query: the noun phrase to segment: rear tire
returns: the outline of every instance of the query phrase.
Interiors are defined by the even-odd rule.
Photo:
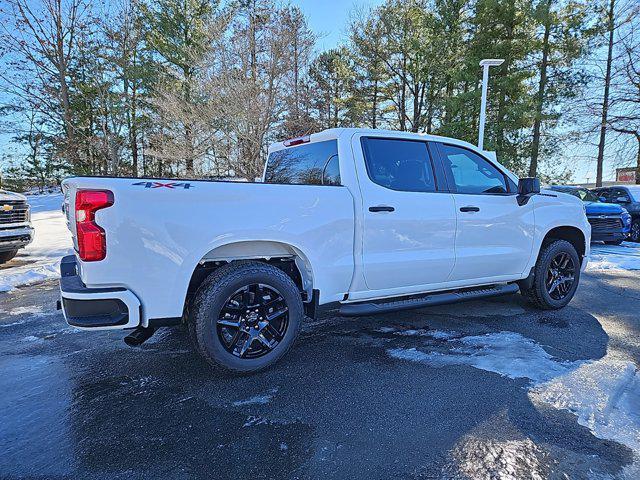
[[[580,275],[580,259],[573,245],[565,240],[555,240],[543,246],[540,253],[534,269],[534,279],[531,288],[521,288],[521,292],[529,302],[539,309],[548,310],[559,309],[567,305],[573,297],[578,286]]]
[[[18,252],[18,250],[13,250],[15,251],[0,252],[0,264],[3,264],[9,261],[15,257]]]
[[[304,313],[301,295],[291,278],[278,268],[259,262],[249,261],[245,262],[233,262],[218,269],[208,276],[196,293],[191,309],[190,328],[198,346],[198,352],[214,367],[239,373],[254,372],[268,367],[275,363],[289,350],[298,334]]]

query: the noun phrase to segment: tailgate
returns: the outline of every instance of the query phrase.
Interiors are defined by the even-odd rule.
[[[62,181],[62,189],[64,197],[62,207],[64,215],[66,219],[67,226],[71,233],[73,242],[74,250],[78,252],[77,236],[75,216],[75,193],[77,189],[77,185],[71,180],[76,180],[74,179]]]

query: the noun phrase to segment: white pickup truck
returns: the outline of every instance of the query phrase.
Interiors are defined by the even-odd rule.
[[[186,323],[198,350],[211,364],[235,371],[254,371],[274,363],[291,347],[305,315],[314,316],[320,304],[338,303],[342,315],[365,315],[520,292],[540,309],[563,308],[572,299],[589,255],[590,229],[581,200],[561,192],[540,192],[538,179],[519,179],[474,146],[456,139],[401,132],[336,128],[270,146],[262,182],[248,182],[82,177],[64,180],[65,210],[77,253],[63,259],[61,267],[61,302],[68,324],[85,329],[135,329],[124,341],[139,346],[160,326]]]

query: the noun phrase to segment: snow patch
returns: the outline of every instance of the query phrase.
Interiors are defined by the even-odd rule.
[[[25,315],[36,316],[49,316],[57,314],[55,311],[44,311],[42,306],[28,306],[26,307],[18,307],[14,308],[8,312],[8,315],[13,316]]]
[[[27,342],[37,342],[41,340],[41,338],[31,335],[22,338],[22,341]]]
[[[480,439],[469,436],[453,450],[452,455],[455,462],[455,474],[450,476],[457,478],[484,479],[504,479],[512,480],[521,479],[542,480],[548,477],[545,467],[545,453],[530,439],[503,441],[499,441],[492,439]]]
[[[265,424],[270,424],[269,420],[263,417],[259,416],[248,416],[243,426],[244,427],[250,427]]]
[[[267,393],[253,396],[247,399],[235,401],[231,404],[234,406],[259,405],[263,405],[269,403],[272,399],[277,390],[274,389]]]
[[[640,270],[640,246],[633,243],[625,242],[620,246],[610,245],[603,245],[595,244],[591,246],[591,252],[589,262],[587,266],[587,271],[625,270]]]
[[[624,471],[625,478],[640,478],[640,373],[633,362],[614,359],[610,354],[597,361],[563,361],[556,359],[534,341],[514,332],[499,332],[482,335],[448,339],[447,344],[451,347],[445,352],[427,352],[414,348],[402,348],[388,349],[387,353],[394,358],[422,363],[435,367],[455,365],[467,365],[511,378],[525,378],[531,381],[528,394],[534,404],[544,403],[559,409],[569,410],[578,417],[578,423],[588,428],[596,437],[616,441],[634,450],[635,462]],[[504,469],[524,461],[514,453],[522,449],[514,443],[510,447],[485,445],[489,450],[488,454],[499,463],[488,462],[493,468]],[[479,472],[480,477],[501,478],[520,478],[506,469],[507,476],[501,476],[496,472]],[[466,468],[464,459],[460,463],[463,474]],[[470,460],[469,469],[477,464]],[[474,471],[469,471],[470,477],[475,478]],[[497,449],[499,456],[491,452]],[[516,459],[515,463],[509,459]]]
[[[4,328],[13,326],[20,325],[26,323],[26,320],[21,320],[23,321],[19,321],[6,324],[0,324],[0,328]]]
[[[612,440],[622,443],[634,451],[638,460],[640,460],[640,375],[636,366],[631,362],[611,359],[607,356],[600,360],[585,364],[567,374],[538,385],[530,390],[529,397],[535,402],[543,402],[559,409],[566,409],[577,415],[578,423],[590,429],[594,435],[600,438]],[[640,465],[636,464],[636,470],[640,475]]]
[[[444,340],[448,340],[461,335],[456,332],[449,332],[433,330],[417,329],[409,329],[407,330],[402,330],[394,332],[396,335],[405,336],[415,336],[430,337],[435,339]]]
[[[446,340],[461,336],[458,332],[448,332],[435,330],[417,329],[400,329],[384,326],[374,330],[380,333],[393,333],[394,335],[407,336],[430,337],[435,339]]]
[[[442,332],[442,338],[447,338],[452,347],[446,353],[436,352],[424,352],[413,348],[409,349],[397,348],[388,350],[388,354],[395,358],[425,363],[435,367],[441,367],[453,365],[468,365],[480,369],[493,372],[511,378],[527,378],[535,382],[542,382],[564,374],[578,367],[581,362],[565,362],[556,360],[539,345],[531,340],[517,333],[504,331],[485,335],[456,338],[451,332]]]
[[[61,211],[63,194],[58,193],[49,195],[29,196],[28,201],[32,208],[32,223],[35,230],[35,237],[33,242],[20,252],[16,258],[21,264],[0,270],[0,292],[7,292],[19,286],[28,285],[59,277],[59,262],[62,257],[72,252],[71,236],[66,225],[66,220]]]
[[[34,315],[42,313],[42,307],[34,306],[30,306],[26,307],[17,307],[8,312],[9,315],[14,316],[27,314]]]

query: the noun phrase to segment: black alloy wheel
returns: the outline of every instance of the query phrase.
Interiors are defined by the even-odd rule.
[[[285,272],[275,266],[258,261],[237,261],[218,268],[204,279],[189,306],[189,329],[197,351],[214,367],[238,373],[255,372],[273,365],[291,348],[299,332],[305,314],[300,289]]]
[[[262,357],[272,351],[283,340],[289,325],[289,311],[286,301],[282,295],[274,286],[258,283],[253,283],[236,290],[224,303],[216,323],[216,332],[225,350],[237,357],[250,359]]]
[[[562,308],[568,304],[574,296],[577,289],[580,277],[581,260],[574,245],[564,239],[551,239],[543,244],[532,272],[534,279],[521,282],[520,287],[521,292],[529,302],[537,308],[545,310],[553,310]]]
[[[560,252],[553,258],[548,267],[545,282],[546,287],[550,297],[555,300],[562,300],[568,295],[575,280],[575,276],[576,266],[572,257],[566,252]]]

